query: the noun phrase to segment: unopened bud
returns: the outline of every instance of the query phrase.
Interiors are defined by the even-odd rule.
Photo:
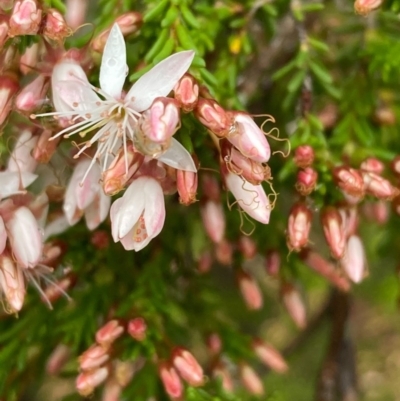
[[[279,252],[276,250],[269,250],[266,255],[265,265],[267,274],[273,277],[278,277],[280,271],[281,263],[281,258]]]
[[[366,265],[366,258],[364,248],[361,240],[358,236],[354,235],[348,239],[345,256],[341,259],[341,265],[343,269],[347,275],[353,282],[358,283],[363,279],[365,275]]]
[[[186,381],[192,386],[200,386],[204,384],[203,370],[193,355],[188,351],[182,348],[177,348],[173,351],[172,360],[174,366],[177,370],[182,378]]]
[[[224,266],[229,266],[232,264],[233,258],[233,248],[232,243],[225,239],[222,239],[220,242],[215,245],[215,257],[218,263],[219,263]]]
[[[144,319],[140,317],[132,319],[128,322],[127,331],[132,337],[133,338],[138,341],[143,341],[146,337],[147,325]]]
[[[225,234],[225,216],[223,208],[221,204],[210,200],[206,200],[202,202],[200,207],[201,215],[204,227],[210,239],[215,243],[219,243],[223,238]]]
[[[306,309],[302,298],[299,292],[296,287],[289,283],[283,283],[281,290],[282,297],[283,303],[290,316],[297,327],[301,329],[305,328],[306,324]]]
[[[379,224],[384,224],[388,221],[389,215],[389,211],[388,202],[381,200],[375,202],[366,202],[363,204],[362,211],[365,216],[369,219]]]
[[[39,60],[39,56],[40,44],[38,43],[33,43],[33,44],[25,49],[25,52],[21,55],[19,63],[19,67],[22,74],[27,75],[28,73],[37,72],[36,68],[35,68]]]
[[[0,76],[0,128],[8,116],[11,110],[12,106],[12,100],[17,91],[19,87],[17,78],[13,75],[9,74],[8,75],[4,74],[5,75]]]
[[[98,368],[102,365],[109,360],[109,355],[108,350],[100,345],[94,344],[82,354],[80,355],[79,360],[80,369],[85,370],[90,370]]]
[[[364,181],[366,191],[371,195],[376,197],[379,199],[387,200],[391,200],[397,196],[398,196],[400,192],[397,188],[392,186],[390,182],[382,177],[374,173],[363,172],[362,176]]]
[[[169,397],[173,400],[177,400],[181,398],[183,394],[183,385],[179,376],[175,368],[170,364],[166,362],[161,362],[159,366],[159,375],[163,384],[165,390]]]
[[[346,244],[346,233],[342,219],[341,215],[337,209],[333,207],[326,207],[321,213],[321,217],[322,225],[325,237],[329,247],[331,251],[332,256],[339,259],[343,256]]]
[[[191,75],[187,73],[182,77],[176,85],[174,89],[174,96],[180,106],[184,112],[190,112],[196,107],[198,99],[199,93],[199,87],[197,82],[195,78]]]
[[[44,164],[48,163],[55,152],[60,141],[61,137],[56,138],[50,141],[49,138],[53,137],[53,132],[45,128],[40,135],[37,143],[33,151],[32,155],[35,160],[40,163]]]
[[[127,36],[133,33],[137,32],[142,24],[142,15],[137,12],[129,12],[119,16],[119,17],[115,19],[114,23],[118,24],[123,36]],[[92,48],[97,52],[102,53],[107,40],[111,30],[112,26],[98,34],[94,39],[92,43]]]
[[[38,32],[42,17],[42,10],[38,6],[36,0],[24,0],[16,2],[12,11],[9,22],[10,28],[9,32],[9,36],[11,37],[19,35],[34,35]]]
[[[365,194],[363,178],[359,171],[349,167],[341,166],[337,167],[333,170],[333,177],[336,183],[346,196],[347,194],[351,199],[347,198],[354,201],[351,203],[356,203],[363,198]]]
[[[214,176],[207,174],[203,174],[202,177],[202,188],[207,198],[215,202],[219,202],[220,201],[220,197],[221,191],[219,182],[218,182]]]
[[[259,339],[255,339],[253,343],[253,349],[258,358],[267,366],[279,373],[283,373],[288,370],[288,366],[282,355],[271,345]]]
[[[205,273],[209,272],[212,266],[213,262],[213,258],[211,253],[207,250],[202,252],[198,260],[197,268],[200,273]]]
[[[234,391],[234,382],[232,377],[229,371],[225,365],[220,362],[215,366],[212,369],[212,373],[213,377],[218,378],[221,380],[221,384],[224,391],[231,393]]]
[[[357,13],[363,16],[367,15],[372,11],[377,9],[382,5],[383,1],[384,0],[356,0],[354,4],[354,8]]]
[[[65,18],[68,24],[71,28],[75,29],[79,27],[84,23],[87,9],[88,7],[88,0],[66,0],[66,9]]]
[[[297,175],[297,181],[295,185],[296,189],[301,195],[306,196],[308,195],[315,189],[318,177],[318,173],[312,168],[311,167],[307,167],[304,169],[299,171]]]
[[[308,244],[310,230],[311,228],[312,215],[311,211],[307,208],[305,204],[301,203],[296,203],[292,208],[289,215],[287,233],[287,242],[288,248],[292,251],[298,252],[304,247]]]
[[[238,274],[238,280],[239,288],[241,292],[243,298],[249,310],[258,310],[262,308],[263,304],[263,298],[261,290],[254,278],[244,271],[240,271]]]
[[[250,236],[242,235],[239,239],[238,244],[238,248],[240,252],[241,252],[245,259],[253,259],[255,256],[257,252],[257,245],[255,242]]]
[[[380,160],[370,157],[372,158],[368,158],[361,163],[360,168],[362,170],[366,172],[374,173],[378,175],[382,174],[384,170],[384,165]]]
[[[125,330],[124,326],[123,326],[119,320],[114,319],[108,322],[96,332],[96,339],[97,343],[103,346],[108,347],[112,343],[119,337],[122,335]]]
[[[86,397],[92,394],[95,388],[97,387],[105,381],[109,375],[109,371],[108,367],[102,367],[97,369],[83,372],[79,374],[76,380],[76,388],[80,395]]]
[[[215,134],[220,137],[224,137],[228,134],[230,127],[230,121],[226,111],[215,101],[209,99],[199,98],[195,111],[196,116],[203,125],[210,130]]]
[[[46,365],[46,373],[50,375],[58,375],[67,362],[70,357],[71,353],[70,348],[63,344],[59,344],[52,352],[47,360]]]
[[[131,142],[127,143],[126,151],[122,147],[107,170],[103,172],[102,178],[103,184],[103,189],[106,194],[111,196],[116,194],[122,190],[130,179],[138,170],[142,165],[144,160],[144,156],[136,150]]]
[[[241,363],[239,368],[241,380],[244,386],[250,393],[255,395],[259,395],[259,396],[264,394],[264,389],[263,384],[260,378],[251,366],[245,363]]]
[[[342,222],[345,232],[345,237],[348,238],[356,232],[358,227],[359,222],[359,218],[358,211],[357,207],[353,206],[347,207],[349,206],[343,206],[338,208],[338,210],[342,218]]]
[[[307,145],[302,145],[298,147],[297,147],[294,153],[294,161],[297,167],[303,168],[308,167],[313,163],[315,155],[314,150],[311,146]]]
[[[196,198],[198,185],[198,174],[194,172],[187,171],[181,170],[177,170],[176,175],[176,184],[180,203],[187,206],[195,202],[196,202]]]
[[[207,339],[207,345],[209,350],[212,355],[217,355],[221,352],[222,348],[222,342],[221,338],[218,333],[213,333],[209,335]]]
[[[40,107],[44,103],[47,90],[49,85],[49,81],[44,75],[40,74],[31,82],[23,88],[17,96],[15,102],[16,109],[22,112],[30,113]]]
[[[67,24],[62,14],[55,9],[48,9],[46,12],[43,33],[46,38],[57,41],[62,41],[68,36],[72,35],[72,30]]]

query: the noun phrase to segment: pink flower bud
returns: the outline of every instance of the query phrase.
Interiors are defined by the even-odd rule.
[[[102,173],[103,189],[106,194],[111,196],[116,194],[122,190],[131,178],[139,169],[142,165],[144,160],[144,156],[136,150],[130,141],[127,145],[126,150],[122,147],[108,169]]]
[[[315,188],[317,181],[318,177],[318,173],[312,168],[311,167],[307,167],[304,169],[299,171],[297,175],[297,181],[295,185],[296,189],[301,195],[306,196],[310,194]]]
[[[36,168],[37,164],[36,160],[32,156],[32,151],[36,144],[38,140],[38,136],[33,136],[31,131],[27,129],[22,131],[17,140],[15,144],[12,152],[8,161],[7,170],[14,172],[28,172],[33,173]]]
[[[341,261],[341,265],[347,275],[353,282],[357,283],[361,282],[365,274],[366,266],[366,258],[364,248],[360,238],[356,235],[352,235],[348,240],[347,245],[346,252],[344,256]]]
[[[80,373],[76,380],[76,388],[80,395],[86,397],[92,394],[95,388],[105,381],[109,375],[109,369],[106,367],[102,367],[100,368]]]
[[[138,341],[143,341],[146,337],[147,325],[144,319],[140,317],[132,319],[128,323],[127,330],[128,332],[132,337],[133,338]]]
[[[259,339],[255,339],[253,343],[253,349],[258,358],[267,366],[279,373],[284,373],[288,370],[288,366],[286,362],[282,356],[275,348],[270,345]]]
[[[150,108],[144,114],[145,117],[142,123],[141,128],[147,138],[156,143],[161,144],[168,143],[177,130],[180,123],[179,107],[177,102],[175,99],[163,97],[158,97],[153,102]]]
[[[88,5],[88,0],[66,0],[66,11],[65,18],[68,24],[71,28],[76,29],[84,23],[87,9]],[[103,45],[104,48],[105,41]]]
[[[345,231],[345,237],[348,238],[356,232],[358,228],[359,219],[358,212],[357,208],[354,206],[343,206],[338,209],[338,210],[342,218],[342,221],[343,227]]]
[[[3,47],[8,38],[8,34],[9,28],[8,18],[4,15],[1,14],[0,17],[0,48],[4,48]]]
[[[219,202],[220,200],[220,185],[218,181],[216,180],[214,176],[207,174],[203,174],[202,177],[202,184],[203,192],[205,193],[207,198],[215,202]]]
[[[119,16],[115,19],[114,23],[118,24],[121,31],[124,36],[137,32],[142,24],[142,15],[137,12],[129,12]],[[107,40],[111,30],[113,26],[111,26],[100,33],[96,36],[92,42],[92,47],[96,52],[102,53]]]
[[[241,293],[244,300],[249,310],[258,310],[262,308],[263,304],[263,298],[261,290],[256,281],[250,275],[243,271],[238,272],[238,282]]]
[[[55,152],[60,141],[61,137],[55,139],[50,141],[49,138],[53,136],[53,132],[51,130],[45,129],[41,133],[32,154],[33,158],[38,162],[44,164],[48,163]]]
[[[231,119],[232,123],[227,139],[245,156],[256,162],[265,163],[269,160],[271,153],[269,144],[264,133],[257,125],[249,114],[241,112],[230,112],[229,116]]]
[[[391,200],[397,196],[400,192],[397,188],[393,187],[389,181],[378,175],[374,173],[363,172],[362,175],[367,193],[380,199],[387,200]]]
[[[299,292],[296,287],[289,283],[283,283],[281,290],[283,303],[290,316],[298,328],[302,329],[306,327],[306,309],[302,298]]]
[[[342,219],[341,215],[337,209],[333,207],[326,207],[321,213],[321,219],[325,237],[329,247],[331,251],[332,256],[339,259],[343,256],[346,244],[346,233],[344,225]]]
[[[55,9],[48,9],[46,12],[43,33],[46,38],[57,41],[62,41],[68,36],[72,35],[72,30],[67,24],[62,14],[61,14]]]
[[[100,345],[95,344],[88,348],[84,353],[80,355],[79,360],[80,369],[85,370],[90,370],[98,368],[102,365],[109,360],[108,349]]]
[[[255,395],[259,395],[260,396],[264,394],[264,389],[263,384],[260,378],[251,366],[245,363],[241,363],[239,368],[240,370],[240,377],[243,384],[246,389],[251,393]]]
[[[8,305],[11,312],[17,312],[21,310],[25,297],[26,292],[25,287],[25,283],[21,268],[15,263],[6,250],[0,256],[0,290],[4,295]]]
[[[278,277],[280,271],[281,263],[281,257],[278,251],[276,250],[269,250],[266,255],[265,265],[267,274],[268,274],[273,277]]]
[[[388,203],[382,200],[375,202],[365,202],[362,207],[362,211],[365,216],[370,220],[374,221],[378,224],[385,224],[388,220],[389,216],[389,212]]]
[[[39,43],[33,43],[32,45],[25,49],[25,52],[21,55],[19,63],[19,67],[22,74],[26,75],[29,73],[36,72],[35,66],[36,66],[39,61],[39,53],[40,47]]]
[[[301,256],[306,264],[314,270],[319,274],[324,277],[334,285],[338,288],[343,291],[349,291],[350,287],[350,284],[348,280],[337,272],[336,267],[318,254],[318,253],[308,250],[302,252]]]
[[[379,160],[371,157],[366,159],[362,162],[360,166],[361,170],[379,175],[383,172],[385,167],[383,163]]]
[[[97,343],[105,347],[107,347],[115,341],[119,337],[124,333],[125,329],[119,320],[114,319],[108,322],[96,332],[96,339]]]
[[[287,244],[290,251],[294,251],[298,252],[304,247],[308,244],[310,229],[311,229],[312,213],[303,203],[296,203],[292,208],[290,212],[288,221],[287,238]]]
[[[176,184],[180,203],[187,206],[195,202],[196,202],[196,197],[198,185],[198,174],[194,172],[187,171],[181,170],[176,170]]]
[[[222,342],[221,338],[218,333],[212,333],[208,336],[207,341],[207,345],[209,350],[212,355],[219,355],[222,349]]]
[[[59,344],[52,352],[47,360],[46,365],[46,373],[50,375],[58,375],[67,362],[70,357],[71,353],[70,348],[63,344]]]
[[[315,155],[314,150],[311,146],[307,145],[302,145],[297,148],[296,149],[294,155],[294,161],[297,167],[305,168],[309,166],[313,163]]]
[[[159,375],[163,384],[165,390],[168,395],[173,400],[177,400],[181,398],[183,394],[183,385],[179,376],[177,372],[173,366],[166,362],[161,362],[159,366]]]
[[[172,361],[174,366],[177,370],[182,378],[194,387],[203,385],[204,381],[202,368],[192,354],[188,351],[182,348],[176,348],[173,352],[172,357]]]
[[[203,223],[205,229],[210,239],[215,243],[219,243],[223,238],[225,234],[225,216],[223,208],[221,203],[209,200],[205,200],[205,202],[202,202],[200,210]]]
[[[260,184],[265,178],[265,170],[264,166],[260,163],[256,162],[245,156],[237,149],[226,139],[220,140],[221,154],[224,163],[226,163],[226,168],[232,173],[242,177],[247,181],[254,185]]]
[[[31,82],[20,91],[15,100],[15,106],[18,111],[30,113],[42,105],[45,99],[45,96],[49,85],[49,81],[45,76],[40,74]]]
[[[355,11],[359,14],[363,16],[369,15],[368,14],[372,11],[377,9],[382,5],[383,1],[384,0],[355,0],[354,7]]]
[[[220,242],[215,245],[215,257],[217,262],[224,266],[229,266],[232,264],[233,256],[233,247],[231,243],[227,240],[223,238]]]
[[[187,73],[179,80],[174,89],[174,96],[180,106],[184,112],[190,112],[196,107],[198,99],[199,93],[199,87],[197,82],[195,78]]]
[[[243,235],[239,238],[238,244],[238,248],[239,250],[246,259],[253,259],[257,253],[257,246],[256,242],[249,236]]]
[[[23,206],[15,210],[10,218],[6,223],[13,254],[18,262],[25,268],[32,268],[36,266],[41,257],[43,248],[42,235],[37,222],[31,211],[27,207]]]
[[[17,78],[13,75],[9,74],[8,75],[4,74],[4,75],[0,76],[0,128],[2,124],[3,124],[11,110],[12,104],[12,100],[17,91],[19,87]]]
[[[42,17],[42,10],[38,8],[38,6],[35,0],[22,0],[15,3],[9,22],[10,27],[9,36],[11,37],[19,35],[34,35],[38,32]]]
[[[355,203],[363,198],[365,194],[363,178],[359,171],[349,167],[341,166],[337,167],[333,170],[333,177],[336,183],[343,192],[353,198],[354,198]]]
[[[195,115],[201,123],[215,134],[220,137],[224,137],[227,135],[231,125],[227,112],[215,101],[209,99],[199,98],[195,111]]]
[[[213,262],[213,258],[212,253],[206,250],[202,252],[199,258],[197,268],[199,272],[203,274],[209,272],[212,266]]]
[[[212,369],[212,373],[213,377],[218,378],[221,380],[222,387],[224,391],[232,393],[234,390],[234,382],[232,377],[229,371],[225,365],[220,362],[215,366]]]

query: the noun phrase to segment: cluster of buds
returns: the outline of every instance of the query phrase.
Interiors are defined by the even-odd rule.
[[[196,359],[188,350],[178,347],[173,350],[171,358],[169,361],[161,361],[158,367],[159,375],[165,390],[169,397],[173,400],[181,400],[183,395],[184,389],[182,379],[192,386],[196,387],[204,385],[204,378],[203,369]]]
[[[95,388],[101,384],[109,377],[110,371],[109,360],[113,342],[124,333],[125,329],[118,320],[112,320],[108,322],[96,332],[96,343],[86,350],[79,358],[79,366],[81,371],[76,380],[76,388],[81,395],[86,397],[92,394]]]
[[[296,166],[300,168],[297,175],[297,180],[295,185],[296,189],[300,195],[304,196],[308,195],[315,189],[318,177],[318,174],[315,169],[312,168],[312,164],[315,156],[314,151],[312,147],[308,145],[302,145],[295,149],[294,160]]]

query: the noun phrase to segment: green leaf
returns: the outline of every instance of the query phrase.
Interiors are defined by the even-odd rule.
[[[162,19],[161,23],[161,27],[165,28],[168,27],[169,27],[178,19],[179,13],[178,9],[176,7],[172,7],[170,8],[169,8],[164,18]]]
[[[323,42],[319,40],[315,39],[311,37],[308,37],[307,40],[310,45],[316,49],[319,50],[326,52],[330,51],[329,50],[329,47]]]
[[[194,43],[190,33],[182,24],[178,24],[176,27],[176,32],[178,40],[180,44],[184,49],[189,50],[196,50],[196,46]]]
[[[152,60],[156,55],[156,54],[160,52],[167,41],[169,36],[169,29],[163,29],[156,40],[153,45],[146,54],[144,58],[145,62],[148,62]]]
[[[158,2],[158,4],[154,7],[153,7],[144,15],[143,20],[146,24],[147,23],[154,20],[159,16],[162,15],[169,2],[169,0],[162,0]]]
[[[287,88],[288,91],[290,92],[294,92],[298,91],[302,84],[306,75],[306,71],[304,70],[300,70],[295,74],[289,82]]]
[[[280,79],[296,67],[296,62],[295,60],[291,60],[290,62],[281,68],[272,75],[272,80],[274,80],[275,81]]]
[[[311,61],[309,64],[311,70],[319,81],[321,81],[327,84],[331,84],[333,80],[329,73],[325,68],[318,64],[314,61]]]
[[[181,8],[180,8],[182,16],[186,23],[190,26],[195,29],[200,29],[200,24],[198,20],[197,19],[186,5],[181,5]]]

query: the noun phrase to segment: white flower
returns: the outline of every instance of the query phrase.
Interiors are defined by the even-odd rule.
[[[81,148],[76,157],[97,142],[97,149],[90,165],[90,169],[98,158],[104,171],[110,163],[109,156],[115,154],[122,145],[126,151],[128,139],[132,140],[142,153],[148,148],[146,155],[157,159],[175,168],[190,171],[197,171],[190,155],[183,146],[173,138],[168,149],[155,146],[148,138],[144,138],[139,129],[139,121],[142,116],[142,112],[146,111],[157,97],[166,97],[189,68],[194,56],[194,51],[183,51],[175,54],[162,61],[141,77],[131,88],[125,96],[122,90],[128,70],[126,63],[126,49],[123,36],[118,25],[114,24],[110,32],[104,51],[101,64],[99,80],[101,89],[93,87],[88,81],[83,69],[73,60],[63,60],[53,68],[52,85],[53,100],[56,112],[43,114],[36,116],[47,116],[52,115],[65,123],[66,118],[70,125],[56,134],[53,138],[61,136],[68,137],[78,133],[83,137],[90,132],[97,131],[90,139],[83,143]]]

